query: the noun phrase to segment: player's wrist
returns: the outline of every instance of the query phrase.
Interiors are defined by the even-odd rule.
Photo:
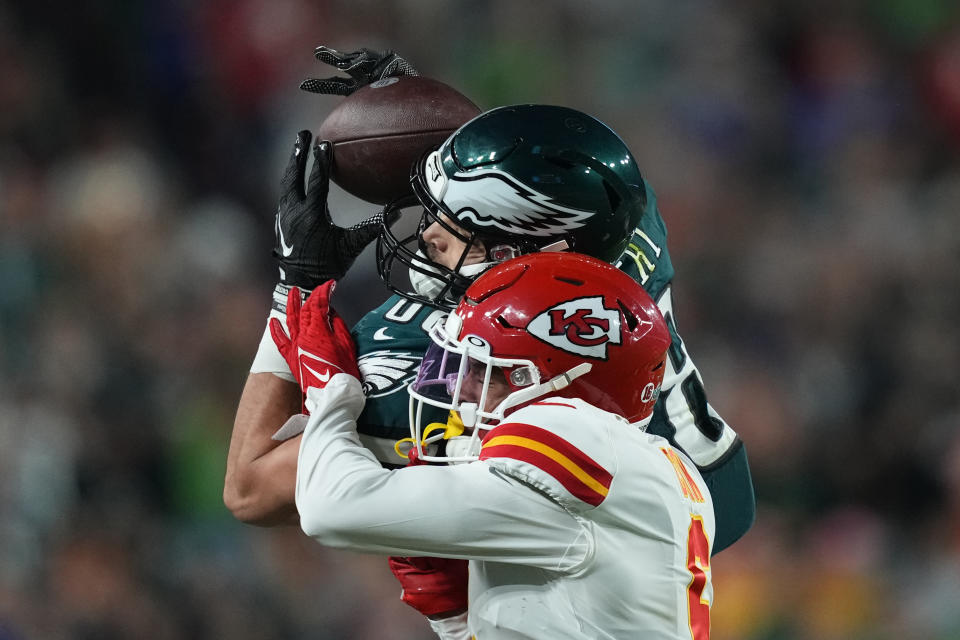
[[[300,290],[301,303],[305,301],[315,286],[311,285],[298,284],[288,278],[280,280],[275,286],[272,296],[271,310],[284,315],[283,319],[285,320],[287,301],[290,290],[295,286]]]
[[[298,287],[303,293],[308,295],[311,291],[329,280],[337,280],[344,275],[349,265],[342,265],[339,260],[327,259],[321,262],[318,258],[322,252],[329,251],[314,246],[317,257],[310,260],[299,260],[295,261],[285,260],[278,260],[279,277],[279,283],[288,287]],[[346,239],[337,237],[337,242],[346,248]],[[330,235],[338,235],[334,232],[330,231]]]
[[[456,609],[426,616],[429,620],[442,621],[457,617],[467,612],[467,606],[458,606]]]
[[[468,625],[468,613],[466,609],[462,609],[459,613],[454,613],[440,617],[428,617],[428,621],[433,631],[443,640],[469,640],[471,636]]]

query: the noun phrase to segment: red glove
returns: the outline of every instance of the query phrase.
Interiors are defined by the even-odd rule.
[[[442,616],[458,613],[467,608],[468,565],[467,560],[429,557],[396,557],[392,556],[388,559],[391,570],[401,584],[402,588],[401,600],[426,616]]]
[[[277,317],[270,320],[270,330],[274,342],[285,359],[304,393],[310,387],[323,388],[332,376],[338,373],[346,373],[360,379],[354,342],[344,322],[329,305],[329,299],[335,287],[335,281],[329,280],[312,292],[301,309],[301,295],[298,287],[291,287],[288,296],[286,313],[289,338]]]

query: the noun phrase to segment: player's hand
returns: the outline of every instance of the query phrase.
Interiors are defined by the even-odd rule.
[[[388,560],[391,570],[402,586],[401,600],[425,616],[436,617],[445,617],[461,612],[467,608],[468,565],[466,560],[428,557],[399,557],[391,556]]]
[[[279,260],[281,283],[311,290],[325,281],[340,279],[367,245],[376,238],[382,227],[383,216],[379,213],[349,228],[338,227],[332,220],[327,204],[329,188],[331,155],[329,142],[321,141],[314,147],[315,162],[305,191],[304,184],[308,150],[312,137],[311,131],[303,130],[298,133],[293,152],[281,182],[281,195],[275,222],[275,247],[272,254]]]
[[[310,294],[305,303],[301,303],[301,294],[298,288],[292,287],[287,298],[287,333],[277,318],[270,319],[270,331],[274,341],[304,393],[311,387],[323,388],[334,374],[345,373],[360,379],[354,342],[344,321],[329,305],[329,299],[335,287],[335,282],[331,280],[318,287]]]
[[[313,53],[319,61],[345,72],[349,77],[336,76],[325,78],[307,78],[300,85],[300,89],[314,93],[346,96],[351,94],[358,89],[371,83],[389,77],[408,75],[419,75],[416,69],[407,61],[392,51],[380,52],[365,48],[351,52],[341,52],[325,46],[318,46]]]

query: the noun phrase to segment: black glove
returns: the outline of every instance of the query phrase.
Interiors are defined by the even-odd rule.
[[[300,89],[314,93],[346,96],[351,94],[358,89],[371,83],[389,77],[419,74],[416,69],[407,61],[392,51],[380,52],[365,48],[352,52],[344,53],[325,46],[318,46],[313,53],[319,61],[332,66],[347,73],[350,77],[335,76],[321,79],[313,78],[305,79],[300,85]]]
[[[281,182],[281,195],[275,222],[276,244],[272,254],[279,260],[281,284],[310,290],[328,280],[341,278],[366,246],[377,237],[382,227],[383,214],[378,213],[349,228],[342,228],[333,223],[327,205],[331,156],[329,143],[321,140],[314,148],[315,161],[305,193],[304,182],[308,148],[312,138],[311,131],[305,130],[298,133],[293,153]]]

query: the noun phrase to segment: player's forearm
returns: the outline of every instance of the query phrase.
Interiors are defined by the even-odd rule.
[[[364,502],[363,496],[365,488],[377,483],[380,477],[390,472],[380,466],[373,454],[361,446],[356,431],[356,420],[363,408],[364,398],[357,379],[341,374],[332,377],[323,390],[312,388],[307,391],[307,404],[311,417],[303,433],[299,453],[295,498],[302,529],[308,534],[326,544],[325,535],[331,525],[343,518],[344,510],[355,510],[370,514],[370,507],[350,503],[355,495],[358,499],[357,503]]]
[[[716,538],[713,547],[714,554],[722,550],[744,535],[752,525],[755,517],[755,499],[749,466],[742,443],[735,432],[708,402],[700,374],[676,329],[671,293],[669,286],[657,302],[674,335],[662,388],[661,397],[668,429],[662,431],[662,425],[651,424],[650,431],[669,438],[683,449],[697,465],[710,489],[716,513]]]
[[[270,438],[290,416],[300,412],[301,396],[299,387],[270,373],[252,373],[248,378],[239,403],[231,437],[224,488],[224,503],[237,519],[246,523],[268,526],[298,523],[294,497],[296,478],[296,463],[300,438],[279,442]]]
[[[714,555],[731,545],[739,539],[751,528],[756,516],[756,500],[745,447],[739,440],[728,456],[712,468],[700,472],[710,490],[716,514],[716,530],[712,551]]]

